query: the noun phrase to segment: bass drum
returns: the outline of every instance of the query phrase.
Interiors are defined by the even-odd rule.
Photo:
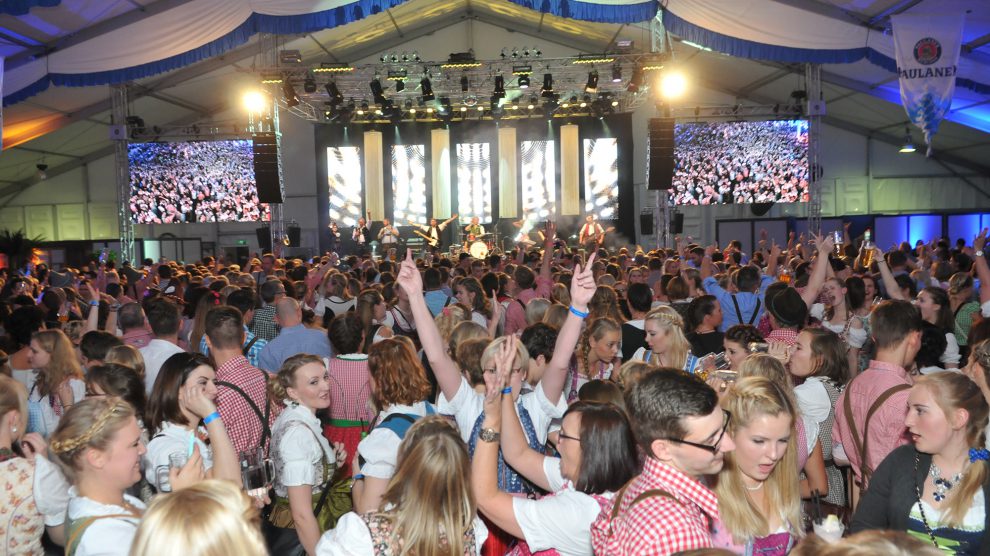
[[[477,259],[483,259],[487,256],[489,252],[489,248],[484,241],[476,241],[471,244],[469,248],[469,252],[471,256]]]

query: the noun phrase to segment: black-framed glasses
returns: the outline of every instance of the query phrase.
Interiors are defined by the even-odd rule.
[[[718,453],[720,446],[731,420],[731,414],[728,410],[723,410],[724,416],[724,422],[718,437],[713,445],[708,445],[691,442],[681,439],[668,438],[662,439],[669,441],[694,447],[704,450],[714,455]]]
[[[573,441],[580,443],[581,442],[581,438],[568,435],[567,434],[563,432],[563,428],[558,431],[558,437],[562,439],[565,439]]]

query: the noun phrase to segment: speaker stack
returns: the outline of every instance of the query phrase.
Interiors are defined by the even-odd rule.
[[[253,139],[254,169],[259,201],[263,203],[282,203],[283,199],[278,168],[278,145],[276,135],[272,133],[255,133]]]
[[[675,122],[674,118],[651,118],[648,124],[648,158],[647,189],[652,190],[671,190],[675,163],[674,154],[674,128]]]

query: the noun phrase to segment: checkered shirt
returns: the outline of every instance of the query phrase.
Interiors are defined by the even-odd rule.
[[[274,305],[267,305],[256,310],[250,328],[251,332],[265,340],[270,341],[277,336],[280,328],[275,321],[275,315],[276,309]]]
[[[613,501],[620,504],[618,516],[609,522],[612,507],[606,508],[592,526],[591,535],[595,554],[622,555],[668,555],[682,551],[712,547],[710,527],[719,517],[717,499],[714,493],[698,481],[648,456],[641,474],[629,485],[621,499]],[[650,496],[630,507],[631,502],[642,493],[652,489],[661,489],[673,495],[676,500],[666,496]]]
[[[374,417],[368,406],[368,399],[370,394],[368,361],[367,354],[347,354],[331,359],[328,367],[331,386],[330,392],[331,398],[330,415],[332,419],[364,422],[370,425]]]
[[[246,357],[251,365],[257,367],[258,365],[258,359],[262,349],[266,346],[268,342],[262,338],[258,338],[252,345],[251,341],[256,337],[245,325],[245,340],[242,348],[251,344],[251,346],[246,355]],[[201,339],[199,347],[199,352],[204,355],[209,356],[209,349],[206,342],[205,334]]]
[[[244,452],[262,445],[261,441],[263,430],[261,421],[246,400],[239,393],[228,387],[218,385],[216,405],[237,453]],[[242,389],[252,400],[263,414],[268,403],[267,388],[267,373],[251,365],[243,355],[234,358],[219,367],[216,371],[216,380],[233,384]],[[268,426],[271,427],[281,408],[273,407],[269,414]],[[269,436],[263,447],[268,453]]]

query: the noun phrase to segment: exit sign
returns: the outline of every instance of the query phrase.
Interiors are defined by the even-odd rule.
[[[248,244],[247,240],[243,239],[239,239],[238,241],[237,239],[237,245],[242,246],[246,245]]]

